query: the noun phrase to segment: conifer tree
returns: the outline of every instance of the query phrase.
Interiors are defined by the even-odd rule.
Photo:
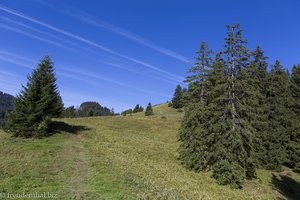
[[[206,93],[205,91],[208,85],[207,77],[209,76],[210,69],[212,64],[212,60],[210,57],[211,52],[205,42],[201,42],[200,49],[196,54],[196,62],[194,66],[187,71],[193,74],[188,76],[185,82],[189,83],[189,87],[188,91],[184,95],[184,101],[187,102],[186,110],[183,121],[181,127],[179,137],[179,141],[181,142],[180,151],[180,157],[182,162],[187,168],[199,171],[206,169],[208,166],[209,157],[210,153],[208,149],[209,147],[207,141],[207,134],[208,134],[206,121],[205,116],[207,110],[205,105],[206,97]]]
[[[268,127],[267,112],[266,91],[268,79],[267,65],[267,58],[261,48],[258,46],[251,54],[251,60],[249,64],[244,69],[240,70],[238,78],[240,83],[240,91],[241,97],[239,98],[240,108],[240,117],[247,121],[251,125],[249,127],[253,136],[253,159],[257,167],[265,165],[265,151],[263,143],[266,139],[267,129]]]
[[[188,106],[186,115],[183,121],[180,132],[180,140],[181,142],[180,155],[182,162],[189,168],[197,170],[212,169],[212,176],[217,179],[218,183],[223,185],[229,184],[233,187],[238,188],[242,186],[242,182],[244,178],[251,178],[255,177],[255,168],[252,157],[253,151],[252,146],[252,133],[253,129],[251,124],[245,115],[243,115],[244,110],[249,109],[250,103],[244,100],[244,88],[246,81],[241,77],[243,73],[248,73],[246,70],[249,65],[249,54],[245,45],[247,41],[243,39],[241,30],[238,24],[233,26],[227,26],[228,31],[225,45],[226,49],[221,54],[217,54],[216,59],[211,68],[206,74],[207,80],[203,84],[207,88],[204,96],[205,104],[192,104]],[[201,84],[198,84],[200,90],[201,92]]]
[[[140,111],[140,107],[138,103],[133,110],[133,113],[136,113]]]
[[[275,63],[272,67],[270,74],[268,91],[267,92],[268,114],[268,121],[269,121],[267,137],[265,145],[266,150],[267,154],[266,159],[266,168],[280,171],[283,163],[287,160],[286,148],[289,141],[289,132],[292,125],[289,114],[290,95],[289,88],[289,82],[288,75],[281,65],[277,59]]]
[[[202,42],[201,44],[198,52],[196,52],[196,58],[195,56],[196,61],[195,65],[188,70],[189,73],[192,73],[192,75],[188,76],[185,81],[186,82],[190,84],[189,90],[189,94],[191,94],[189,98],[191,100],[195,99],[196,102],[199,101],[204,104],[205,96],[206,96],[205,91],[207,86],[206,85],[207,74],[208,74],[212,64],[212,58],[210,57],[213,52],[210,50],[205,42]]]
[[[143,112],[144,109],[141,105],[138,110],[138,112]]]
[[[30,137],[40,137],[49,134],[49,126],[51,118],[60,116],[63,110],[63,104],[56,85],[56,80],[54,72],[53,62],[51,61],[50,57],[45,56],[37,67],[28,78],[27,86],[23,86],[23,88],[17,96],[14,102],[14,110],[9,115],[5,123],[5,129],[13,134],[13,136]]]
[[[182,163],[188,168],[196,171],[200,171],[205,170],[211,168],[212,164],[214,147],[214,138],[215,136],[209,129],[210,118],[212,114],[212,109],[205,104],[200,102],[199,96],[201,95],[196,95],[198,101],[193,101],[188,105],[186,106],[186,110],[180,130],[179,136],[179,140],[181,143],[179,152]],[[217,54],[217,59],[212,65],[212,70],[210,70],[205,79],[203,83],[207,88],[206,102],[211,102],[211,100],[217,90],[213,91],[211,89],[218,85],[218,89],[222,88],[221,83],[225,84],[225,73],[224,66],[220,59],[219,54]],[[200,94],[200,85],[198,85],[199,92]],[[195,86],[194,83],[189,83],[191,84]],[[197,90],[192,90],[193,93]]]
[[[232,26],[227,26],[228,29],[225,47],[226,49],[222,53],[224,56],[224,63],[225,71],[224,76],[226,83],[221,82],[211,89],[213,94],[212,101],[209,106],[212,108],[213,117],[212,118],[210,130],[213,133],[218,132],[213,158],[214,162],[213,167],[213,176],[221,184],[229,184],[235,187],[241,187],[243,178],[251,178],[255,177],[255,171],[252,156],[252,128],[249,122],[242,114],[243,110],[247,110],[249,106],[247,102],[241,102],[244,92],[244,80],[240,77],[243,70],[249,66],[249,56],[248,51],[245,45],[247,42],[242,36],[242,31],[240,28],[239,24]]]
[[[172,104],[173,108],[182,108],[183,106],[183,98],[182,100],[183,94],[183,90],[181,86],[179,85],[177,85],[177,86],[174,93],[174,97],[172,99]]]
[[[154,114],[153,111],[151,103],[149,102],[145,112],[145,116],[149,116]]]
[[[290,112],[293,125],[293,127],[290,134],[289,142],[287,148],[287,162],[290,167],[294,168],[295,171],[300,172],[300,117],[299,119],[300,113],[300,65],[298,65],[293,67],[291,77],[290,83],[291,101],[292,99]]]

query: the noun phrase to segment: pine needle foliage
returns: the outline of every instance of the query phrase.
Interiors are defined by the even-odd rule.
[[[51,118],[60,116],[63,110],[63,104],[56,84],[56,80],[53,63],[49,56],[45,56],[38,65],[36,69],[33,70],[32,74],[28,77],[28,81],[26,86],[22,86],[22,90],[17,96],[14,101],[14,110],[10,112],[6,120],[5,125],[5,130],[13,135],[13,136],[30,138],[31,137],[41,137],[46,136],[50,134],[50,126]]]

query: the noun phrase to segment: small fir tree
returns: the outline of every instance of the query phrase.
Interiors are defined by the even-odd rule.
[[[63,104],[57,88],[56,81],[53,64],[49,56],[45,56],[37,67],[28,78],[27,86],[23,86],[23,88],[17,96],[14,102],[14,110],[9,114],[5,123],[5,127],[6,131],[11,132],[13,136],[28,137],[40,137],[48,135],[50,130],[49,125],[51,121],[51,118],[60,116],[63,110]]]
[[[138,103],[134,108],[133,110],[133,114],[134,113],[140,112],[140,107]]]
[[[149,116],[154,115],[151,103],[148,103],[148,105],[145,112],[145,116]]]
[[[182,100],[183,94],[183,90],[181,86],[179,85],[178,84],[175,90],[174,95],[172,99],[172,104],[173,108],[182,108],[183,106],[183,98]]]

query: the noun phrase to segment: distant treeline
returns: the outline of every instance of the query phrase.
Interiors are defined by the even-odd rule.
[[[131,108],[129,109],[125,110],[120,113],[124,116],[125,116],[129,114],[140,112],[143,112],[144,108],[138,104],[132,109]]]
[[[138,104],[132,109],[131,108],[126,110],[125,110],[122,112],[121,113],[123,116],[130,115],[133,113],[143,112],[144,110],[144,108]],[[149,102],[147,106],[144,114],[145,116],[149,116],[154,115],[154,114],[151,103]]]
[[[101,106],[98,102],[85,102],[81,104],[79,108],[76,108],[73,106],[68,107],[64,109],[62,113],[62,117],[70,118],[81,117],[101,116],[109,116],[116,115],[113,109],[110,109],[106,107]]]
[[[13,101],[14,97],[12,95],[4,93],[0,91],[0,127],[1,127],[5,117],[6,112],[14,110],[13,109]]]

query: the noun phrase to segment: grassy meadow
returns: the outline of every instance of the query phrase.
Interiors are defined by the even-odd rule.
[[[55,125],[56,133],[51,137],[40,139],[28,139],[12,138],[6,133],[0,131],[0,193],[20,193],[49,192],[57,194],[57,199],[125,200],[142,199],[168,199],[172,200],[185,199],[212,199],[300,199],[300,175],[294,173],[288,169],[280,173],[258,170],[258,179],[251,181],[246,181],[243,190],[234,190],[227,186],[219,186],[209,173],[196,173],[185,169],[180,163],[177,150],[180,145],[177,141],[178,131],[183,113],[170,108],[165,104],[154,107],[155,116],[147,117],[140,113],[129,116],[100,117],[69,119],[58,119]]]

